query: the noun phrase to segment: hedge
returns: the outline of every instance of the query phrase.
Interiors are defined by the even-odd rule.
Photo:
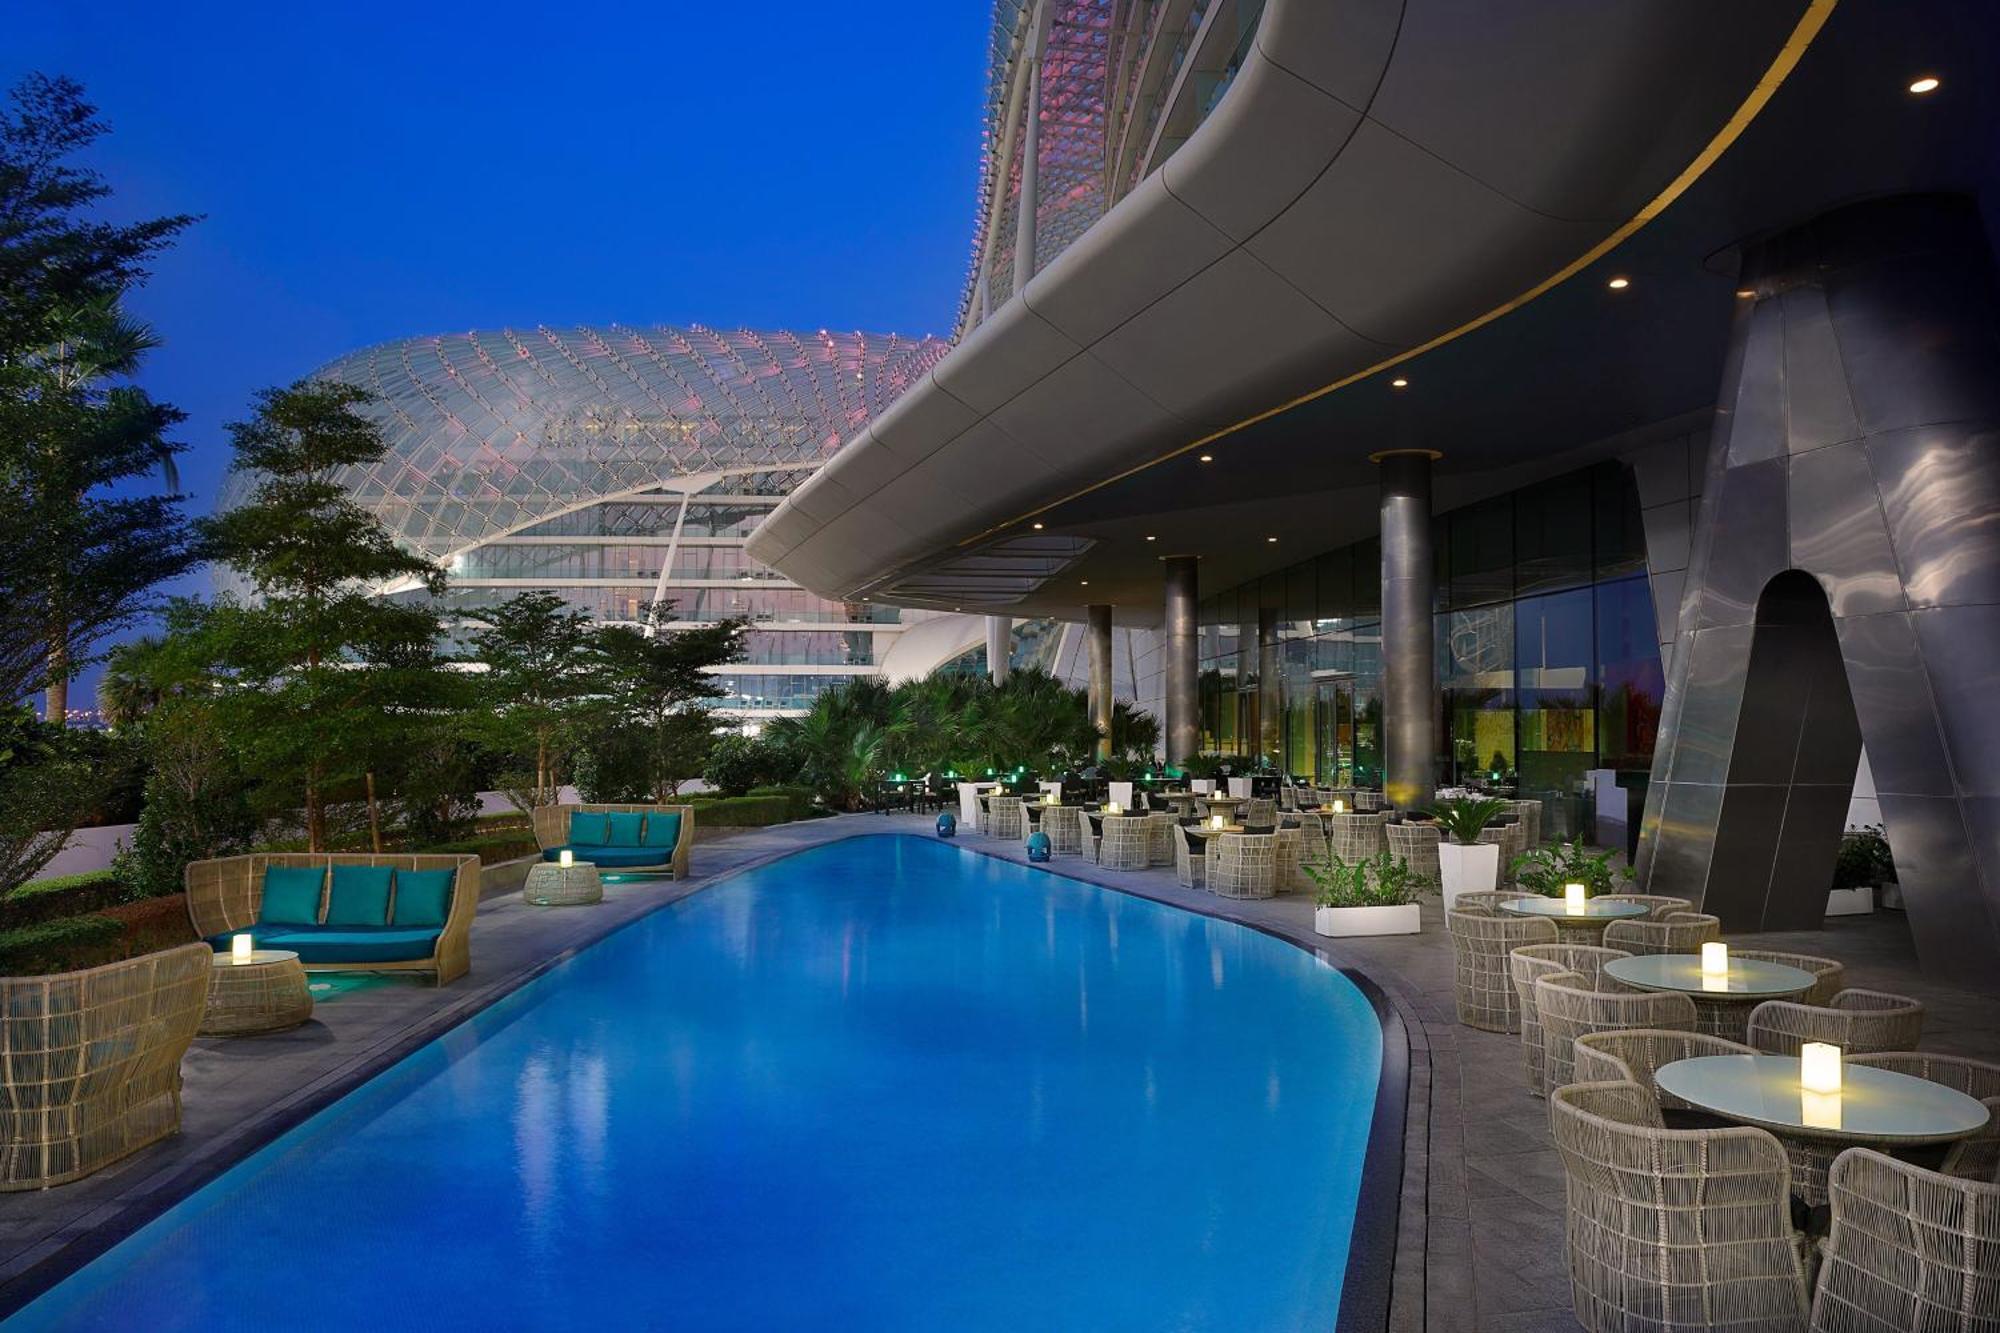
[[[783,796],[746,795],[739,797],[715,798],[693,803],[696,831],[705,828],[741,828],[760,827],[787,822],[791,819],[791,803]]]
[[[748,794],[753,797],[774,796],[784,798],[788,802],[789,818],[796,820],[816,817],[829,812],[816,805],[816,791],[812,787],[800,785],[770,785],[753,788]]]
[[[90,914],[50,920],[0,931],[0,975],[19,976],[74,970],[120,957],[119,944],[126,931],[123,923],[109,916]]]
[[[110,869],[93,871],[30,881],[0,900],[0,931],[47,921],[91,913],[120,902],[125,895],[125,888]]]
[[[540,848],[531,830],[501,830],[458,841],[438,844],[420,850],[427,854],[478,855],[488,865],[539,854]]]

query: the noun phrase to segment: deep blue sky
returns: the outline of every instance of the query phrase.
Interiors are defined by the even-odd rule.
[[[335,0],[331,3],[198,0],[15,0],[4,19],[0,83],[37,69],[78,78],[114,129],[92,159],[114,187],[117,214],[204,213],[131,304],[164,340],[141,379],[152,392],[186,410],[184,481],[205,513],[227,462],[222,423],[242,417],[254,389],[297,379],[343,351],[394,337],[496,326],[618,321],[948,333],[965,273],[977,171],[988,0],[914,0],[838,5],[819,0],[647,0],[579,5],[513,0]]]

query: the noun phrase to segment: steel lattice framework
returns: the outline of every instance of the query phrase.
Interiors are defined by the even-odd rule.
[[[703,327],[612,326],[559,330],[543,327],[415,338],[365,348],[325,366],[317,375],[369,389],[390,450],[381,463],[340,477],[345,489],[409,549],[442,562],[458,551],[556,515],[681,477],[731,468],[822,461],[941,359],[949,345],[942,340],[866,333],[717,331]],[[250,480],[232,475],[223,495],[224,508],[237,503]]]

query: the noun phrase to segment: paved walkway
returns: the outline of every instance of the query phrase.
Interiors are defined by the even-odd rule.
[[[735,870],[835,838],[889,830],[929,835],[929,817],[849,816],[749,832],[698,845],[690,881],[611,885],[605,904],[587,909],[530,909],[512,892],[488,896],[474,925],[471,975],[442,990],[403,979],[352,991],[320,1006],[312,1023],[288,1033],[237,1039],[198,1039],[186,1060],[182,1133],[84,1181],[40,1193],[0,1195],[0,1316],[201,1184],[404,1055],[604,935]],[[1311,907],[1304,895],[1235,902],[1180,888],[1170,871],[1112,872],[1070,856],[1051,867],[1060,873],[1266,929],[1371,977],[1393,1001],[1411,1040],[1410,1087],[1390,1324],[1396,1330],[1477,1330],[1481,1333],[1574,1328],[1564,1267],[1562,1172],[1548,1136],[1544,1104],[1525,1092],[1518,1039],[1468,1029],[1455,1022],[1451,950],[1436,902],[1425,904],[1423,935],[1366,940],[1325,941],[1311,932]],[[1930,1006],[1925,1046],[2000,1060],[2000,996],[1939,988],[1920,974],[1898,914],[1830,920],[1826,932],[1730,938],[1826,954],[1848,962],[1850,982],[1919,996]],[[1025,862],[1021,845],[962,833],[965,849]]]

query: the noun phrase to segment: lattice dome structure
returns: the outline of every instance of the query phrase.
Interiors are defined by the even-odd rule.
[[[673,479],[745,466],[820,463],[941,358],[948,346],[942,340],[855,332],[777,333],[685,327],[610,327],[504,330],[415,338],[376,345],[342,357],[317,373],[371,390],[391,450],[381,463],[340,478],[351,494],[409,549],[442,562],[466,548],[598,500],[631,494]],[[226,507],[240,496],[248,481],[233,476],[222,500]]]

